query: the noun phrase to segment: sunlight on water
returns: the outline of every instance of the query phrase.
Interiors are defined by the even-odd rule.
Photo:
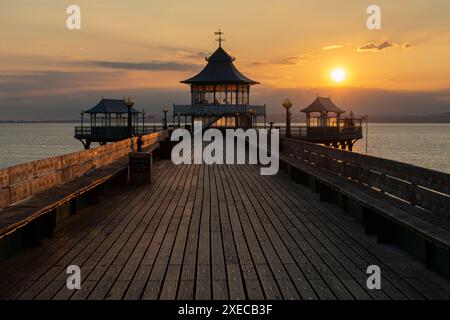
[[[394,160],[413,164],[419,166],[450,173],[450,124],[369,124],[368,143],[368,154],[375,156]],[[357,152],[365,153],[365,135],[364,139],[359,141],[355,146]],[[364,125],[363,135],[366,134]]]
[[[17,164],[78,151],[83,149],[82,144],[77,140],[73,138],[74,132],[74,124],[46,123],[40,123],[38,124],[0,124],[0,167],[8,167]]]
[[[369,154],[376,156],[395,160],[450,173],[450,124],[369,124]],[[77,140],[73,138],[75,124],[0,124],[0,167],[7,167],[21,163],[82,150],[82,144]],[[356,152],[365,153],[365,138],[356,144]]]

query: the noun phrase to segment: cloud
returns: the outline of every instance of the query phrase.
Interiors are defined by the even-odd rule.
[[[387,49],[392,48],[397,46],[396,44],[388,41],[384,41],[384,42],[378,44],[373,42],[367,43],[357,48],[358,53],[359,52],[372,51],[383,51]]]
[[[409,43],[405,43],[403,46],[404,49],[408,49],[412,47],[413,46]]]
[[[268,65],[281,65],[288,66],[299,65],[303,64],[316,57],[316,55],[311,53],[304,53],[306,54],[295,55],[282,57],[280,58],[276,58],[269,61],[266,61],[254,62],[253,65],[261,66]]]
[[[338,49],[344,47],[341,45],[329,45],[321,48],[323,49],[321,50],[331,50]]]
[[[180,52],[181,56],[184,58],[196,60],[200,60],[200,61],[206,57],[210,56],[211,55],[207,53],[202,51],[196,52],[186,52],[182,51],[184,52]]]
[[[76,119],[80,110],[84,109],[96,104],[101,96],[112,98],[120,98],[124,96],[131,96],[136,100],[138,110],[145,109],[148,114],[161,114],[161,106],[168,105],[173,103],[186,104],[190,99],[190,92],[188,86],[166,87],[136,87],[124,70],[94,70],[74,72],[46,71],[35,73],[16,75],[0,75],[0,120],[15,119],[35,120],[56,119]],[[252,89],[252,101],[256,104],[267,104],[269,114],[281,114],[280,104],[287,96],[295,102],[296,117],[300,117],[298,110],[303,106],[307,106],[314,98],[317,92],[323,95],[331,95],[334,101],[348,110],[352,110],[358,114],[413,114],[420,115],[446,112],[450,112],[450,89],[446,89],[434,91],[395,91],[365,88],[342,88],[330,87],[308,88],[288,88],[284,89],[263,86]]]
[[[136,62],[126,62],[104,61],[88,61],[83,64],[98,66],[99,67],[113,69],[137,70],[156,71],[190,71],[198,69],[198,65],[189,63],[183,63],[171,61],[157,61],[134,63]]]

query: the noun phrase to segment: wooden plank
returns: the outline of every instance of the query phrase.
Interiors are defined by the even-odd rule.
[[[211,168],[210,180],[211,200],[211,248],[212,280],[212,295],[214,300],[225,300],[229,299],[227,280],[227,273],[225,263],[224,248],[222,240],[222,232],[220,214],[218,189],[219,191],[220,180],[217,180],[216,172],[217,170],[217,165],[213,165]]]
[[[60,170],[62,165],[61,156],[57,156],[59,157],[46,158],[46,159],[39,160],[35,162],[35,177],[37,177],[51,173],[53,173]]]
[[[193,209],[187,239],[181,270],[181,275],[177,295],[177,299],[188,300],[193,300],[195,297],[196,273],[199,232],[200,225],[204,186],[203,182],[204,178],[204,172],[202,166],[196,166],[198,171],[198,177],[196,187],[193,191],[195,194],[195,199],[193,205]]]
[[[50,173],[36,177],[32,180],[32,194],[36,194],[40,192],[44,191],[54,186],[62,183],[62,176],[61,172],[50,172]]]
[[[156,242],[155,246],[149,246],[148,250],[143,259],[147,265],[151,265],[146,276],[146,280],[143,287],[142,299],[157,299],[160,295],[168,267],[171,252],[183,210],[182,206],[178,206],[178,202],[185,191],[179,189],[184,189],[185,185],[190,184],[190,180],[185,177],[190,175],[187,172],[189,168],[183,167],[184,177],[182,176],[171,187],[178,191],[172,193],[173,197],[168,202],[162,209],[164,215],[156,231],[155,236]],[[170,271],[169,280],[170,282],[166,290],[170,291],[170,294],[176,294],[176,285],[175,280],[177,272],[177,268],[173,267]],[[149,250],[152,250],[151,255]]]
[[[230,299],[235,300],[248,298],[249,299],[264,299],[264,294],[260,283],[258,280],[257,273],[245,239],[229,184],[228,177],[224,171],[224,166],[218,166],[218,174],[215,179],[222,182],[218,186],[218,193],[220,201],[220,217],[222,229],[225,262],[226,266]]]
[[[161,287],[162,280],[158,279],[155,281],[149,279],[153,268],[156,264],[158,254],[161,247],[175,209],[176,205],[172,205],[170,213],[167,211],[170,204],[175,195],[179,183],[183,183],[182,174],[184,172],[182,167],[176,167],[174,172],[178,173],[170,179],[166,189],[161,196],[160,210],[158,210],[157,223],[152,223],[148,225],[145,232],[152,236],[151,241],[145,249],[139,252],[140,260],[138,267],[132,280],[131,280],[129,288],[125,295],[124,299],[135,299],[144,298],[144,291],[148,288],[147,295],[158,295]],[[155,272],[154,277],[157,279],[163,270],[162,266],[156,268],[159,275]],[[171,166],[168,170],[173,170]]]
[[[211,275],[211,260],[210,251],[211,247],[210,236],[210,223],[211,207],[210,172],[210,166],[204,165],[202,166],[203,172],[203,195],[201,215],[200,219],[199,236],[197,258],[196,290],[195,295],[195,299],[201,300],[210,299],[212,298],[212,294],[211,290],[212,288]]]
[[[9,168],[9,184],[12,186],[20,183],[27,182],[33,179],[35,175],[35,162],[29,162],[31,163],[27,163],[14,166]]]
[[[237,211],[247,243],[249,249],[251,253],[256,269],[258,275],[261,280],[262,287],[265,293],[267,299],[282,299],[282,293],[275,280],[275,276],[272,272],[270,264],[275,271],[276,269],[272,261],[268,261],[264,253],[264,249],[260,244],[258,240],[257,232],[253,227],[248,216],[245,202],[248,202],[238,182],[234,176],[229,170],[229,166],[225,166],[226,171],[229,178],[231,192],[233,196]]]
[[[10,195],[11,203],[15,203],[28,198],[32,196],[33,194],[33,185],[32,181],[26,181],[19,183],[15,184],[10,187]]]
[[[0,189],[5,188],[6,188],[10,185],[9,172],[9,168],[0,168]]]
[[[171,300],[176,298],[182,271],[182,265],[185,254],[188,237],[188,233],[190,229],[195,200],[198,181],[198,176],[199,166],[194,166],[194,171],[192,175],[191,184],[189,187],[189,194],[185,201],[179,203],[179,205],[184,203],[185,205],[183,209],[182,219],[177,233],[175,243],[171,255],[165,280],[161,292],[160,299]],[[186,292],[186,287],[182,289]]]
[[[8,188],[3,188],[1,189],[0,190],[0,209],[4,208],[10,205],[11,201],[10,194],[10,189]]]

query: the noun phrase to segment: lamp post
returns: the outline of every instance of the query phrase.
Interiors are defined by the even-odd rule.
[[[177,113],[178,121],[178,127],[180,127],[180,118],[181,114],[179,113]]]
[[[236,113],[235,127],[239,127],[239,119],[240,113],[238,113],[240,112]]]
[[[80,112],[81,120],[81,131],[82,135],[83,133],[84,129],[83,131],[84,117],[84,111],[82,111]]]
[[[286,137],[291,137],[291,121],[290,117],[291,113],[290,114],[290,109],[293,105],[291,101],[288,99],[287,99],[283,102],[283,106],[286,110]]]
[[[145,134],[145,110],[142,110],[142,134]]]
[[[128,98],[124,99],[125,106],[128,108],[128,125],[127,129],[128,133],[128,137],[132,137],[133,136],[132,129],[132,125],[131,110],[134,104],[134,103],[130,97],[126,97]]]
[[[167,116],[168,108],[163,108],[163,110],[162,110],[164,114],[164,121],[163,130],[167,130],[168,129],[167,122]]]
[[[253,123],[255,111],[254,109],[250,109],[249,111],[250,117],[250,128],[254,127],[253,126]]]

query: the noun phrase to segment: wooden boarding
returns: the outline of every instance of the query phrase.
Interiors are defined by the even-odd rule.
[[[64,222],[56,231],[54,237],[46,239],[39,247],[31,248],[0,264],[0,297],[4,299],[263,299],[450,299],[450,283],[423,265],[420,261],[400,250],[377,242],[373,236],[365,234],[364,227],[334,204],[320,201],[320,196],[306,187],[295,183],[289,176],[281,172],[276,176],[259,176],[259,167],[246,165],[189,165],[175,166],[169,161],[158,161],[153,164],[156,170],[152,185],[122,187],[97,205],[84,209]],[[67,277],[65,270],[69,264],[79,264],[82,274],[82,290],[69,291],[65,284]],[[373,264],[379,265],[382,271],[382,289],[376,291],[366,289],[367,267]]]

